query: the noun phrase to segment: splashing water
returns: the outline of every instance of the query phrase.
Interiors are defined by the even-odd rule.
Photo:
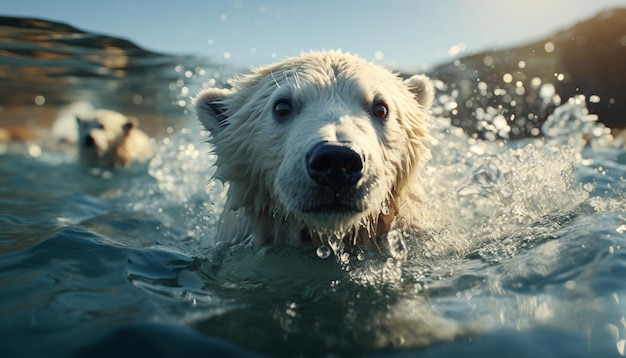
[[[576,181],[577,167],[584,167],[583,151],[588,143],[593,147],[604,147],[616,145],[607,128],[596,122],[597,117],[587,114],[584,96],[580,95],[558,107],[542,127],[545,137],[507,142],[503,140],[482,140],[469,136],[459,128],[450,125],[450,121],[444,118],[438,118],[432,134],[431,150],[433,157],[425,169],[421,180],[428,194],[427,217],[428,223],[419,223],[430,230],[423,238],[409,228],[400,228],[389,233],[386,239],[390,256],[403,262],[408,257],[415,258],[416,254],[424,258],[461,257],[491,242],[504,240],[512,236],[522,237],[539,235],[542,230],[549,231],[553,229],[550,216],[559,217],[575,210],[588,201],[594,187],[592,183],[581,184]],[[325,258],[333,252],[340,263],[348,265],[350,261],[341,243],[331,237],[326,245],[317,250],[318,256]]]
[[[545,137],[513,141],[478,139],[451,125],[449,120],[439,117],[434,127],[430,147],[433,157],[424,169],[421,180],[428,195],[424,227],[430,228],[424,233],[417,233],[407,228],[398,228],[387,235],[390,258],[366,251],[348,252],[337,235],[327,235],[321,247],[297,249],[270,247],[255,251],[249,248],[215,244],[214,238],[220,212],[225,202],[225,188],[211,179],[214,159],[208,155],[210,148],[200,146],[203,136],[187,131],[174,134],[160,144],[159,155],[149,164],[148,171],[153,184],[136,188],[131,198],[125,198],[131,210],[156,210],[160,230],[180,239],[165,246],[200,257],[200,279],[217,302],[234,297],[236,302],[245,306],[216,315],[196,315],[187,321],[203,332],[228,338],[254,350],[273,351],[268,345],[274,334],[282,337],[283,349],[302,342],[319,347],[340,347],[357,345],[376,346],[416,346],[444,340],[478,330],[484,332],[500,329],[532,329],[541,321],[566,330],[575,325],[570,312],[579,312],[581,317],[592,314],[569,299],[570,293],[593,283],[574,273],[584,259],[562,259],[560,255],[586,243],[576,242],[583,221],[611,210],[624,211],[624,197],[618,195],[611,199],[597,194],[599,173],[592,170],[589,178],[581,177],[595,161],[588,158],[587,148],[611,150],[617,144],[606,129],[587,114],[584,97],[576,97],[559,106],[542,128]],[[526,298],[535,285],[551,285],[552,275],[570,276],[559,293],[544,293]],[[272,327],[251,342],[240,336],[250,325]],[[160,286],[137,286],[154,294],[158,292],[172,296],[171,289]],[[192,294],[197,302],[208,300],[200,293]],[[584,254],[574,251],[573,258]],[[351,337],[341,332],[352,331]],[[336,260],[321,260],[333,256]],[[491,318],[506,317],[499,321]]]

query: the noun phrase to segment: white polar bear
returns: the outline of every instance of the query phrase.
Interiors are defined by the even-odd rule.
[[[111,168],[116,167],[127,167],[134,161],[141,161],[149,159],[152,155],[152,145],[148,136],[138,128],[138,122],[136,118],[127,116],[111,110],[101,109],[94,111],[90,114],[76,117],[79,131],[77,144],[79,157],[82,164],[91,167]]]
[[[429,108],[433,100],[434,90],[430,80],[421,74],[403,80],[386,69],[349,54],[338,51],[308,53],[257,69],[235,81],[234,89],[208,88],[194,99],[198,119],[211,134],[209,141],[217,157],[215,177],[229,184],[227,201],[218,231],[218,239],[234,242],[251,239],[256,245],[312,241],[315,246],[331,243],[338,244],[381,247],[389,230],[418,216],[421,191],[417,176],[420,163],[429,153],[425,146],[428,136]]]

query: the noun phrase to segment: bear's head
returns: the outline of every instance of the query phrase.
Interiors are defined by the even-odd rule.
[[[137,124],[136,119],[111,110],[99,109],[87,115],[76,117],[77,121],[79,134],[77,143],[79,156],[82,163],[89,166],[108,167],[112,167],[118,165],[119,156],[117,152],[120,148],[123,142],[128,136],[130,132]]]
[[[216,177],[229,184],[228,200],[222,220],[234,213],[245,228],[242,237],[226,237],[221,239],[245,239],[246,234],[258,243],[309,240],[319,244],[332,235],[355,243],[363,237],[372,238],[386,233],[395,217],[400,213],[402,204],[417,183],[417,169],[421,161],[428,153],[426,149],[428,112],[434,92],[430,79],[419,74],[404,80],[388,70],[351,55],[335,51],[309,53],[258,69],[236,81],[233,89],[206,88],[194,101],[199,119],[211,135],[209,140],[217,157]]]

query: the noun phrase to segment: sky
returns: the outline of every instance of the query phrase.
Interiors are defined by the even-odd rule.
[[[33,17],[62,22],[86,31],[128,39],[146,49],[162,53],[208,56],[212,61],[237,66],[255,66],[293,56],[303,51],[326,49],[341,49],[375,62],[399,68],[423,68],[445,62],[456,56],[492,49],[505,48],[540,39],[555,31],[566,28],[603,10],[615,7],[626,7],[626,0],[534,0],[514,1],[492,0],[445,0],[431,1],[409,0],[357,0],[351,1],[329,0],[270,0],[266,1],[222,0],[152,1],[124,0],[89,1],[81,0],[3,0],[0,6],[0,15]]]

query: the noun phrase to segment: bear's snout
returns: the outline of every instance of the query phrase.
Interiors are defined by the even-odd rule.
[[[421,217],[422,190],[419,181],[419,165],[422,158],[427,156],[429,110],[435,90],[431,81],[421,74],[404,79],[389,70],[338,50],[308,53],[257,69],[232,81],[232,89],[207,88],[193,100],[198,118],[210,135],[208,141],[216,158],[214,178],[222,180],[228,197],[221,215],[217,232],[217,241],[252,242],[257,248],[269,242],[276,243],[310,241],[316,245],[386,246],[387,233],[399,226],[403,230]],[[342,258],[341,250],[334,250]]]
[[[307,172],[310,178],[320,185],[325,186],[336,191],[342,188],[355,185],[363,176],[364,161],[361,155],[352,149],[348,143],[342,142],[332,142],[324,141],[317,144],[310,149],[306,156]]]

